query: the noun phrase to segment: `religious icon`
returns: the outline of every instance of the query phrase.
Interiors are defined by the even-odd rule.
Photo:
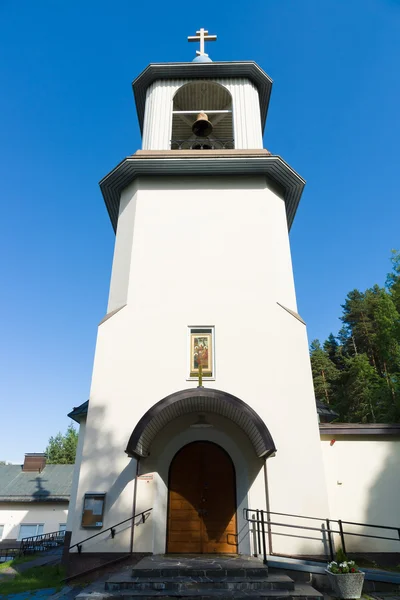
[[[202,377],[213,377],[212,360],[212,330],[210,329],[202,331],[203,330],[194,330],[192,329],[190,333],[190,377],[199,377],[199,367],[202,366]]]

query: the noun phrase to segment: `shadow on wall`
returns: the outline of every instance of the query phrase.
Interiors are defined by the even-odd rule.
[[[344,533],[345,551],[351,555],[363,555],[383,566],[400,565],[400,511],[399,507],[400,489],[400,441],[387,438],[374,441],[354,440],[349,448],[338,457],[338,461],[346,460],[347,464],[338,471],[332,471],[331,475],[337,473],[342,479],[336,483],[341,486],[332,490],[332,519],[342,519]],[[306,540],[317,539],[321,540],[324,549],[323,553],[328,557],[329,549],[327,532],[316,532],[272,526],[272,550],[279,548],[279,539],[288,538],[295,540],[304,539],[304,545],[299,547],[297,555],[309,556]],[[322,521],[310,521],[272,516],[271,520],[325,529],[327,525]],[[336,550],[342,545],[340,537],[337,533],[334,537],[334,546]],[[338,523],[331,519],[330,527],[338,531]],[[365,525],[354,525],[354,523],[376,525],[372,528]],[[376,527],[378,525],[395,528],[387,529]],[[378,539],[381,537],[390,539]]]
[[[392,530],[364,528],[363,532],[367,534],[391,538],[396,541],[391,541],[367,538],[368,544],[365,544],[368,552],[376,553],[387,552],[396,554],[392,558],[395,565],[400,564],[400,506],[399,502],[400,494],[400,440],[391,441],[387,439],[381,441],[388,446],[385,459],[382,463],[380,472],[372,482],[367,493],[365,516],[366,523],[388,526],[396,528],[396,530]],[[387,561],[391,562],[389,556]]]
[[[84,494],[89,492],[106,493],[105,508],[102,531],[132,516],[133,502],[133,490],[125,490],[135,478],[136,472],[136,461],[127,457],[125,451],[127,440],[120,438],[115,430],[106,428],[105,407],[94,407],[89,409],[90,415],[86,426],[82,462],[74,522],[74,530],[79,532],[79,539],[73,537],[72,544],[82,541],[100,531],[99,529],[78,529],[80,524],[83,505]],[[104,551],[129,551],[130,543],[131,521],[116,528],[114,539],[109,531],[88,542],[83,547],[83,552],[97,551],[100,545]],[[101,435],[96,435],[97,431],[101,431]]]

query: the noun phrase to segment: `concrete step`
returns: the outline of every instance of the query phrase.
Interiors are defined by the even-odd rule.
[[[187,590],[183,592],[176,592],[172,591],[169,593],[153,591],[142,591],[126,590],[114,592],[105,591],[101,593],[97,592],[88,593],[82,592],[76,597],[76,600],[167,600],[175,599],[192,600],[323,600],[323,596],[309,585],[304,585],[292,591],[284,590],[254,590],[240,591],[218,590],[211,590],[201,593],[197,590]]]
[[[219,576],[210,578],[202,576],[192,577],[185,576],[167,577],[151,577],[145,578],[141,577],[127,578],[126,575],[116,574],[107,581],[104,588],[109,591],[128,590],[143,590],[168,591],[173,590],[177,591],[192,590],[197,590],[201,595],[208,590],[229,590],[233,591],[250,590],[294,590],[294,583],[292,579],[286,575],[282,574],[260,578],[252,577],[221,577],[219,572]]]
[[[157,569],[152,569],[132,568],[132,577],[137,578],[173,578],[183,576],[194,578],[203,577],[211,578],[218,577],[231,577],[254,578],[263,578],[268,576],[268,567],[260,564],[260,567],[240,568],[227,568],[223,567],[217,568],[203,568],[203,569],[187,567],[173,567]]]
[[[291,592],[287,590],[249,590],[243,591],[221,590],[213,590],[209,589],[202,592],[198,590],[189,590],[177,591],[173,590],[165,591],[145,590],[143,591],[127,590],[108,592],[110,591],[88,593],[82,592],[76,597],[76,600],[132,600],[136,599],[141,600],[169,600],[173,599],[202,600],[246,600],[250,599],[281,600],[292,600]],[[314,598],[319,600],[323,596],[315,595]],[[295,600],[299,600],[298,595]]]

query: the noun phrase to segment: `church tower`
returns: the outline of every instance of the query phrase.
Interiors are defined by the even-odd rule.
[[[81,425],[77,462],[67,529],[72,533],[71,546],[82,541],[81,552],[224,553],[253,554],[253,541],[244,508],[302,515],[329,515],[305,325],[297,309],[288,235],[306,182],[280,157],[263,148],[263,136],[273,80],[254,62],[212,62],[204,50],[204,42],[215,38],[202,29],[188,41],[201,41],[194,62],[150,64],[132,83],[142,138],[142,149],[122,161],[99,183],[116,237],[107,313],[99,326],[89,403],[70,413]],[[318,542],[294,536],[274,536],[274,550],[288,554],[323,553]],[[88,537],[123,521],[122,527],[84,542]]]

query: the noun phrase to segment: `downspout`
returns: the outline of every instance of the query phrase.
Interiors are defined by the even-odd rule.
[[[137,486],[138,482],[139,471],[139,467],[140,461],[138,457],[136,460],[137,461],[136,468],[135,484],[133,498],[133,502],[132,523],[131,531],[130,548],[130,552],[132,555],[133,551],[134,535],[134,530],[135,524],[134,519],[136,511]]]
[[[264,462],[264,470],[265,490],[266,508],[268,519],[267,529],[268,541],[268,550],[270,555],[274,554],[273,553],[272,544],[272,534],[270,522],[270,509],[271,511],[270,505],[269,488],[268,484],[267,465],[267,457]]]

